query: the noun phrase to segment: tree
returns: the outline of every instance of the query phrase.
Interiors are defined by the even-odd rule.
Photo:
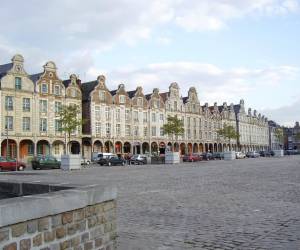
[[[183,134],[184,132],[184,125],[182,120],[178,119],[177,115],[173,116],[168,116],[167,118],[167,122],[163,127],[164,133],[170,135],[168,136],[172,136],[173,141],[175,135],[175,141],[179,140],[178,139],[178,136]]]
[[[228,139],[230,150],[231,152],[231,141],[232,139],[236,139],[236,141],[239,137],[239,134],[237,133],[235,129],[232,125],[228,125],[225,123],[222,129],[220,129],[217,131],[218,135],[224,137],[222,138]]]
[[[274,135],[277,139],[279,143],[280,148],[282,147],[284,135],[283,134],[283,129],[279,127],[277,127],[274,132]]]
[[[79,105],[64,105],[60,111],[59,114],[59,118],[60,116],[59,122],[61,126],[60,131],[64,131],[65,133],[65,141],[64,154],[68,153],[67,152],[66,148],[67,148],[68,143],[69,141],[70,143],[71,133],[73,132],[77,129],[81,129],[82,124],[84,123],[83,120],[78,118],[78,114],[79,116],[81,112]],[[67,135],[68,137],[68,141],[67,140]]]

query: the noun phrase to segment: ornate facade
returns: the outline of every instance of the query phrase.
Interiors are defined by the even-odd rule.
[[[75,75],[71,75],[69,80],[63,81],[58,77],[56,67],[53,62],[47,62],[42,73],[32,75],[28,75],[24,68],[24,58],[20,55],[15,55],[12,59],[12,63],[6,64],[0,66],[1,95],[1,156],[19,157],[17,159],[24,159],[30,156],[42,154],[52,154],[58,157],[63,153],[65,140],[65,136],[60,130],[61,125],[58,120],[58,113],[62,105],[76,104],[81,107],[81,89]],[[68,148],[72,153],[80,153],[81,137],[81,130],[73,132],[72,139]]]
[[[171,83],[168,92],[160,93],[158,88],[154,88],[151,94],[144,94],[141,86],[132,91],[127,91],[124,84],[120,84],[117,89],[111,91],[107,86],[105,76],[100,76],[94,81],[83,83],[72,74],[68,80],[62,81],[58,76],[55,63],[49,61],[44,65],[42,73],[30,75],[24,70],[24,58],[20,55],[13,56],[12,63],[0,65],[0,79],[1,87],[0,94],[1,108],[0,113],[1,145],[1,155],[22,158],[39,154],[51,154],[59,157],[63,153],[66,140],[64,133],[60,132],[60,124],[58,120],[58,113],[63,105],[73,104],[82,107],[82,117],[85,121],[82,129],[74,132],[67,148],[71,153],[80,153],[89,158],[93,152],[138,153],[150,153],[163,154],[167,146],[174,148],[183,154],[197,152],[211,151],[211,152],[228,150],[230,145],[233,149],[245,151],[267,149],[269,141],[267,119],[251,109],[246,113],[243,100],[237,105],[224,103],[219,107],[216,102],[212,107],[206,103],[201,107],[195,87],[190,87],[186,97],[182,97],[178,83]],[[177,115],[184,123],[184,134],[176,139],[164,135],[163,126],[169,116]],[[225,123],[233,126],[240,135],[239,139],[228,141],[219,136],[217,132]]]
[[[133,91],[126,91],[125,86],[121,83],[116,90],[111,91],[107,88],[105,76],[99,76],[96,81],[89,82],[81,84],[83,96],[83,117],[88,122],[84,125],[83,134],[84,155],[89,156],[93,152],[138,153],[164,153],[166,146],[179,150],[182,154],[188,153],[209,151],[213,152],[228,150],[230,146],[236,150],[246,151],[267,149],[269,144],[268,129],[268,120],[256,112],[252,114],[250,109],[246,114],[243,100],[237,105],[232,104],[228,106],[225,102],[221,107],[216,102],[213,106],[201,105],[194,87],[189,88],[187,97],[182,97],[177,83],[172,83],[169,87],[169,91],[161,94],[158,89],[154,88],[152,93],[144,95],[142,87],[138,87]],[[183,120],[185,133],[176,140],[164,134],[163,126],[168,116],[176,116]],[[239,139],[228,141],[220,137],[217,132],[225,123],[233,126],[240,135]]]

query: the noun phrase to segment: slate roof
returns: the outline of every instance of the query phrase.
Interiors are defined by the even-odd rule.
[[[82,92],[82,99],[83,101],[87,101],[89,98],[90,93],[92,92],[97,85],[99,83],[96,81],[92,81],[90,82],[83,83],[80,85]]]
[[[34,83],[34,84],[38,81],[40,77],[43,73],[42,71],[41,73],[33,74],[34,75],[29,75],[29,77]]]
[[[183,97],[182,99],[184,104],[187,103],[188,97]]]
[[[163,92],[165,93],[160,93],[160,95],[165,103],[166,99],[167,100],[169,93],[170,92]]]
[[[66,89],[68,87],[71,82],[71,79],[65,79],[67,80],[63,80],[62,82]],[[76,81],[79,86],[80,86],[81,82],[80,78],[79,80],[78,78]]]
[[[118,89],[110,91],[111,95],[114,96],[116,94],[117,90]]]
[[[0,65],[0,79],[5,75],[6,75],[7,72],[12,68],[13,64],[14,63],[10,63],[6,64]]]
[[[132,90],[134,91],[128,91],[127,93],[129,97],[130,98],[134,97],[134,96],[136,92],[136,90]]]
[[[240,109],[240,104],[236,104],[235,106],[234,104],[234,111],[236,114],[239,113]]]
[[[146,94],[145,97],[148,101],[152,98],[151,97],[152,93],[150,94]]]

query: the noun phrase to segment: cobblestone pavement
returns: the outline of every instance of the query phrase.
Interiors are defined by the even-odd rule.
[[[118,187],[118,249],[125,250],[136,249],[157,249],[161,250],[188,249],[300,249],[300,156],[291,156],[280,158],[265,158],[230,161],[214,161],[194,163],[186,163],[175,166],[167,165],[113,167],[94,167],[78,171],[68,172],[63,172],[59,170],[41,171],[28,171],[16,173],[0,173],[0,179],[16,179],[28,181],[34,180],[39,181],[90,184],[98,183]]]

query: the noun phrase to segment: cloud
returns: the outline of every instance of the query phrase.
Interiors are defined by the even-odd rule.
[[[242,97],[254,93],[265,86],[277,86],[288,79],[292,79],[298,75],[299,69],[292,66],[282,66],[259,69],[247,69],[243,68],[223,69],[215,65],[204,63],[183,61],[181,62],[173,62],[155,63],[147,65],[143,67],[135,67],[131,66],[126,68],[117,69],[107,73],[108,85],[112,88],[116,87],[120,83],[125,83],[127,90],[135,89],[138,85],[143,87],[145,92],[150,93],[154,87],[159,87],[161,91],[168,91],[169,84],[172,82],[178,82],[183,96],[187,95],[188,88],[195,85],[201,102],[208,102],[211,104],[216,101],[221,101],[236,102]]]
[[[264,109],[263,112],[269,117],[271,117],[271,119],[277,122],[282,125],[289,126],[294,126],[294,125],[296,121],[300,121],[300,115],[299,117],[300,111],[300,99],[297,100],[289,105],[287,105],[280,107],[276,109]]]
[[[60,55],[68,56],[75,51],[84,51],[89,50],[94,53],[104,51],[112,48],[117,44],[125,43],[130,45],[134,45],[141,40],[149,39],[156,35],[155,40],[165,44],[169,43],[168,39],[154,32],[162,27],[177,26],[187,31],[218,30],[227,26],[230,21],[248,16],[282,15],[299,11],[299,2],[295,0],[241,0],[230,1],[192,0],[188,1],[180,0],[167,0],[163,1],[157,0],[114,0],[108,1],[88,0],[84,1],[76,0],[59,0],[45,1],[27,0],[25,4],[19,5],[17,1],[4,0],[1,4],[1,16],[6,25],[1,25],[0,32],[6,39],[5,43],[0,39],[0,47],[9,44],[11,48],[18,48],[25,52],[38,48],[49,57]],[[0,50],[0,57],[5,56],[4,52]]]

